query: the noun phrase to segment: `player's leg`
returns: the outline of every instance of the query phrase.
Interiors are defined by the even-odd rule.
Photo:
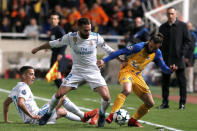
[[[80,117],[81,121],[86,122],[90,119],[91,119],[90,122],[90,124],[95,125],[97,123],[98,117],[98,109],[94,109],[94,110],[87,112],[85,112],[81,111],[72,101],[71,102],[69,98],[64,96],[62,100],[61,100],[59,104],[60,104],[61,102],[65,109],[66,109],[70,112],[71,112],[79,117]]]
[[[129,121],[128,124],[128,126],[133,126],[142,127],[137,120],[138,120],[143,117],[146,113],[148,113],[149,110],[152,106],[153,108],[154,103],[151,92],[150,92],[149,88],[141,76],[134,76],[136,81],[134,85],[133,83],[133,90],[136,95],[144,102],[137,110]]]
[[[74,89],[77,89],[78,85],[78,82],[82,80],[83,78],[77,73],[76,72],[74,69],[73,71],[71,71],[69,75],[65,78],[62,84],[56,93],[56,94],[53,95],[50,103],[50,108],[49,113],[53,111],[53,110],[57,105],[59,101],[59,99],[65,95],[70,91]]]
[[[60,86],[60,87],[56,93],[52,96],[49,106],[49,109],[47,113],[42,117],[41,118],[39,121],[39,125],[45,125],[51,116],[54,109],[57,105],[61,97],[68,93],[71,89],[72,91],[72,88],[70,87]]]
[[[110,95],[109,90],[105,81],[100,72],[101,71],[98,71],[92,70],[88,72],[83,74],[84,79],[86,80],[94,91],[98,92],[98,94],[102,97],[101,102],[101,107],[99,111],[99,116],[98,125],[99,127],[103,127],[105,122],[105,114],[106,110],[108,107],[110,103]]]
[[[58,89],[61,85],[62,83],[62,81],[61,72],[57,72],[57,75],[55,81],[54,81]]]
[[[81,123],[81,118],[80,117],[76,115],[71,112],[68,111],[64,108],[59,108],[57,111],[57,118],[55,119],[58,119],[62,117],[66,117],[64,118],[74,121],[80,121]]]
[[[138,123],[137,119],[138,120],[148,113],[151,107],[152,108],[154,105],[154,101],[152,97],[152,94],[150,93],[146,94],[144,94],[139,98],[145,103],[141,105],[137,110],[129,121],[128,125],[131,126],[143,127]]]
[[[122,92],[118,94],[115,101],[113,107],[112,105],[112,110],[109,116],[107,117],[106,122],[110,124],[113,120],[113,116],[114,112],[115,112],[121,108],[125,101],[127,96],[131,93],[132,89],[132,85],[131,74],[129,73],[120,73],[119,75],[119,79],[120,83],[122,86]]]
[[[95,92],[96,90],[102,98],[101,101],[101,107],[99,111],[99,115],[98,126],[100,127],[104,127],[105,119],[105,113],[110,103],[110,95],[109,90],[107,86],[102,86],[95,88]]]

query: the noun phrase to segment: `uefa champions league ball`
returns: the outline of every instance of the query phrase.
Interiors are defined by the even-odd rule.
[[[130,118],[130,116],[127,110],[123,109],[120,109],[114,113],[113,118],[114,121],[121,126],[122,124],[123,126],[126,122],[127,124]]]

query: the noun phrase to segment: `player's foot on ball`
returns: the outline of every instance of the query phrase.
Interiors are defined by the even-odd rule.
[[[52,114],[53,113],[47,113],[43,115],[39,121],[39,125],[45,125],[50,118]]]
[[[106,119],[105,121],[109,124],[113,121],[113,113],[110,113],[110,114]]]
[[[99,113],[99,118],[98,123],[98,127],[104,127],[105,121],[105,113],[102,113],[100,110]]]
[[[90,122],[89,123],[89,124],[94,125],[96,125],[98,121],[99,114],[98,113],[93,117],[92,117]]]
[[[142,127],[144,126],[141,126],[139,122],[136,120],[132,118],[131,118],[128,123],[128,127],[129,126]]]
[[[93,118],[97,113],[98,115],[98,109],[94,109],[94,110],[87,112],[85,112],[84,117],[84,118],[80,119],[84,122],[86,122],[91,118]]]

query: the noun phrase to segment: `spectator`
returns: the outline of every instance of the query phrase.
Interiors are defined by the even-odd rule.
[[[123,18],[124,15],[122,11],[121,12],[118,5],[114,5],[113,8],[113,14],[111,18],[111,22],[113,22],[113,20],[118,20],[118,22],[121,22]]]
[[[113,14],[113,10],[112,10],[114,5],[112,0],[107,0],[101,4],[102,7],[108,16],[112,16]]]
[[[94,3],[91,9],[90,13],[92,20],[95,20],[97,24],[102,26],[106,26],[109,20],[109,18],[106,14],[101,6],[96,3]]]
[[[60,24],[59,24],[61,28],[64,28],[62,29],[66,32],[64,33],[67,33],[71,31],[71,26],[68,22],[67,18],[63,17],[60,19]]]
[[[35,18],[31,18],[30,21],[30,25],[27,25],[24,30],[24,32],[26,35],[27,36],[30,38],[34,38],[38,37],[39,33],[39,30],[36,19]]]
[[[4,17],[2,21],[1,28],[0,27],[1,32],[11,32],[12,30],[11,25],[9,21],[8,17]]]
[[[144,16],[144,12],[142,8],[140,0],[136,0],[136,1],[133,5],[132,10],[133,16],[134,18],[139,17],[143,18]]]
[[[68,17],[68,21],[70,25],[71,25],[73,30],[75,30],[77,23],[78,19],[82,18],[81,17],[81,14],[80,13],[74,5],[71,9],[71,11]]]
[[[91,22],[92,20],[90,14],[90,12],[86,4],[85,3],[82,5],[81,12],[81,17],[83,17],[88,18]]]
[[[160,26],[159,31],[160,32],[164,35],[164,40],[161,49],[163,53],[163,57],[165,62],[168,66],[172,64],[174,64],[178,66],[178,70],[176,70],[176,76],[177,80],[180,90],[180,94],[179,109],[185,109],[186,97],[186,80],[184,72],[185,72],[185,66],[184,57],[188,48],[188,46],[191,42],[189,32],[186,24],[182,22],[177,19],[176,10],[175,8],[171,7],[167,9],[167,13],[168,21]],[[161,105],[157,108],[162,109],[169,108],[169,100],[168,102],[169,91],[170,75],[162,74],[162,96],[163,100]]]
[[[18,16],[17,14],[16,19],[14,23],[15,28],[16,32],[22,32],[24,29],[25,25],[27,25],[28,24],[25,10],[24,8],[20,8],[19,11]]]
[[[192,93],[194,90],[193,84],[194,76],[194,52],[195,42],[196,42],[195,38],[192,33],[194,28],[193,27],[192,23],[190,21],[189,23],[188,21],[187,26],[190,32],[191,37],[191,41],[192,41],[190,45],[189,44],[189,48],[185,56],[185,58],[187,58],[185,62],[186,62],[186,73],[187,87],[187,91],[188,93]]]
[[[21,21],[20,20],[16,20],[14,27],[14,30],[18,33],[22,33],[24,29],[24,26],[23,26]]]
[[[124,17],[122,21],[121,20],[121,25],[122,29],[121,27],[121,34],[120,32],[121,36],[123,33],[124,35],[126,31],[127,33],[132,30],[133,30],[134,26],[134,23],[132,11],[129,9],[130,10],[125,10],[124,13]]]
[[[119,24],[117,20],[113,20],[112,24],[109,28],[109,35],[119,35],[119,33],[120,29]],[[117,42],[115,39],[113,42]],[[110,39],[110,41],[111,41],[111,40]]]
[[[136,17],[135,20],[135,26],[133,30],[131,31],[131,35],[132,43],[137,43],[141,42],[148,41],[150,36],[150,32],[144,25],[144,23],[141,17]]]
[[[127,0],[126,5],[127,9],[132,9],[134,4],[136,1],[137,0]]]
[[[118,6],[120,10],[120,11],[124,11],[125,10],[125,6],[123,5],[123,1],[121,0],[117,0],[116,3]]]
[[[62,7],[59,5],[55,5],[54,10],[54,12],[58,14],[60,17],[61,19],[62,15]]]

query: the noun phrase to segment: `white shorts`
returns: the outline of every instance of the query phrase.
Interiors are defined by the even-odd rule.
[[[64,77],[64,79],[61,86],[67,87],[71,87],[75,89],[77,89],[79,82],[83,81],[84,80],[89,83],[90,87],[93,89],[94,89],[101,86],[105,86],[107,85],[105,81],[100,72],[101,71],[91,71],[83,73],[78,73],[81,71],[74,70],[73,69],[65,79]]]
[[[41,118],[44,114],[48,112],[49,108],[49,104],[46,104],[42,106],[37,114],[41,116]],[[55,124],[56,122],[57,114],[56,109],[54,109],[50,118],[47,123],[48,124]],[[24,122],[27,124],[39,124],[39,120],[33,119],[29,118],[31,119],[28,119]]]

